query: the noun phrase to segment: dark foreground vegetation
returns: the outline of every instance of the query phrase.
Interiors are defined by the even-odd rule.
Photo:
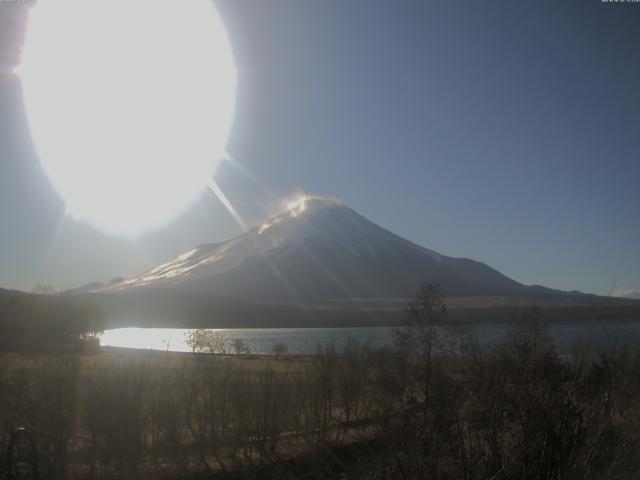
[[[103,314],[98,306],[87,300],[74,298],[70,295],[41,295],[10,291],[0,290],[0,352],[14,351],[27,352],[37,352],[66,349],[83,350],[95,350],[99,343],[98,335],[103,327]]]
[[[497,346],[482,346],[459,330],[435,328],[447,315],[441,290],[435,285],[424,288],[407,311],[407,324],[398,332],[395,348],[379,350],[352,340],[342,352],[326,345],[313,357],[233,355],[103,351],[94,355],[66,354],[5,354],[0,357],[0,446],[4,450],[15,427],[26,427],[35,440],[41,478],[95,479],[308,478],[403,479],[626,479],[640,476],[640,353],[613,345],[596,351],[578,344],[569,358],[559,358],[536,312],[514,326],[508,340]]]

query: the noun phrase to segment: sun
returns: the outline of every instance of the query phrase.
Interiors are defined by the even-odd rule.
[[[236,71],[226,30],[211,0],[49,0],[40,2],[32,9],[21,63],[17,70],[23,86],[25,106],[34,143],[44,170],[65,202],[68,213],[77,219],[84,220],[109,233],[132,235],[160,226],[179,215],[201,195],[224,153],[230,132],[235,104]]]

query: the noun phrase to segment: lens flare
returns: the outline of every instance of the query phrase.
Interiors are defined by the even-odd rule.
[[[207,185],[225,151],[232,122],[235,103],[236,73],[230,45],[223,23],[210,0],[190,0],[186,2],[171,0],[54,0],[40,2],[32,9],[21,63],[17,70],[23,85],[25,105],[34,143],[44,170],[65,201],[68,213],[109,233],[134,235],[162,225],[178,215],[198,198]]]

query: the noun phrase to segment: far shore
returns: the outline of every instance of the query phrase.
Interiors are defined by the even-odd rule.
[[[272,329],[377,328],[396,328],[402,326],[405,320],[405,313],[403,309],[381,311],[357,312],[350,315],[345,311],[332,317],[331,312],[324,312],[321,318],[311,321],[302,315],[297,319],[286,319],[268,318],[263,321],[247,321],[243,319],[231,320],[222,319],[196,320],[177,322],[173,319],[161,318],[145,318],[140,321],[133,321],[124,317],[107,321],[104,326],[104,330],[123,328],[153,328],[249,330]],[[604,322],[640,322],[640,302],[627,305],[573,306],[540,307],[535,304],[510,306],[469,308],[465,307],[448,308],[448,321],[441,325],[480,326],[516,324],[527,320],[534,308],[538,310],[541,318],[548,324],[570,324]]]

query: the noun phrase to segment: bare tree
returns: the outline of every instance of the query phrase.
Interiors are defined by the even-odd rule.
[[[440,284],[427,284],[418,291],[414,300],[407,305],[404,327],[394,331],[394,342],[397,348],[406,354],[415,370],[418,382],[421,386],[423,400],[426,407],[429,403],[431,390],[431,381],[433,366],[433,359],[438,349],[444,345],[444,334],[442,328],[447,318],[447,308],[445,302],[446,294]]]
[[[249,354],[250,350],[247,344],[245,343],[243,339],[239,338],[236,338],[231,341],[231,345],[232,349],[236,355]]]
[[[350,422],[353,418],[358,416],[360,404],[360,400],[367,380],[367,368],[365,363],[366,359],[364,354],[365,350],[360,346],[357,340],[349,338],[345,346],[336,377],[337,388],[345,420],[344,431],[346,432]]]
[[[285,343],[277,343],[272,346],[272,351],[276,358],[277,359],[288,352],[288,345]]]
[[[185,343],[191,348],[194,353],[202,353],[219,354],[225,352],[226,340],[224,334],[220,331],[215,331],[204,329],[197,329],[193,330],[190,330],[185,333]]]

